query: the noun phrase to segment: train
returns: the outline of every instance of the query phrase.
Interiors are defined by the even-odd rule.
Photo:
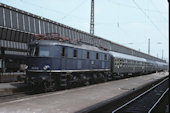
[[[122,53],[111,51],[84,43],[70,43],[63,41],[48,39],[44,40],[43,38],[38,40],[32,41],[29,45],[29,55],[27,59],[26,74],[26,78],[25,82],[30,86],[36,89],[42,89],[45,91],[54,91],[59,88],[76,87],[74,86],[88,85],[97,83],[104,82],[119,78],[126,77],[130,77],[135,75],[139,75],[151,73],[159,71],[167,70],[167,63],[149,60],[144,58],[139,57]]]

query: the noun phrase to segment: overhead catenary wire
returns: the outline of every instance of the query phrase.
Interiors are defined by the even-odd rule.
[[[137,4],[135,0],[132,0],[133,2],[136,6],[147,18],[157,31],[166,39],[166,37],[160,30],[157,26],[150,18],[141,7]]]
[[[62,18],[64,19],[69,16],[67,15],[70,14],[68,15],[74,18],[84,20],[88,20],[89,18],[80,17],[69,13],[65,13],[57,10],[55,9],[45,7],[31,2],[23,0],[21,0],[19,1],[25,3],[26,2],[28,4],[32,6],[39,7],[41,9],[43,9],[51,11],[57,14],[60,14],[65,15],[57,20],[62,20]],[[119,5],[122,6],[128,6],[126,7],[137,8],[132,5],[127,4],[125,3],[121,3],[113,1],[107,0],[108,1],[113,4]],[[145,10],[149,10],[147,11],[161,13],[161,14],[164,13],[168,13],[166,12],[161,11],[150,9],[143,9]],[[110,23],[100,22],[96,22],[96,26],[100,25],[101,24],[107,24],[111,26],[111,25],[115,23],[112,22]],[[78,5],[70,11],[71,13],[75,11],[73,10],[76,10],[78,6],[79,9],[80,7]],[[82,0],[79,5],[82,6],[85,1],[88,1],[86,0]],[[121,23],[122,26],[122,23],[123,22],[119,22],[119,25]],[[125,22],[123,23],[127,23],[129,22]],[[141,23],[143,23],[142,20]],[[40,12],[42,12],[41,10]],[[159,20],[158,22],[160,22]],[[114,22],[116,23],[118,22]]]
[[[60,19],[62,20],[69,16],[69,15],[75,11],[79,8],[84,4],[84,2],[88,1],[86,0],[82,0],[80,4],[79,4],[74,8],[61,18]]]
[[[158,8],[152,0],[150,0],[152,4],[152,5],[155,9],[159,9]],[[162,15],[164,14],[160,13],[161,17],[166,21],[169,21]]]
[[[29,5],[33,6],[37,8],[37,7],[41,9],[40,12],[43,12],[42,9],[47,10],[56,14],[65,15],[63,16],[58,18],[57,20],[62,20],[62,17],[64,20],[67,16],[68,18],[68,15],[74,18],[84,20],[88,20],[88,18],[81,17],[71,14],[73,12],[77,9],[77,6],[79,8],[78,4],[75,8],[73,8],[70,12],[66,13],[55,9],[45,7],[31,2],[30,1],[20,0],[20,2],[25,3],[28,5]],[[82,1],[79,5],[82,4],[83,6],[83,3],[87,0],[82,0]],[[44,15],[39,15],[42,16]]]
[[[133,5],[130,5],[126,3],[123,3],[111,0],[106,0],[109,2],[115,5],[119,5],[123,7],[126,7],[133,8],[137,9],[138,8]],[[165,13],[167,14],[168,12],[158,10],[145,8],[146,9],[142,9],[144,10],[155,13],[162,13],[160,14]]]

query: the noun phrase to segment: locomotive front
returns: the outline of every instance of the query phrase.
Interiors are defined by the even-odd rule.
[[[53,55],[52,49],[53,51],[53,46],[49,44],[49,42],[45,40],[38,40],[40,41],[35,41],[30,43],[29,48],[29,55],[27,59],[26,80],[27,84],[32,87],[37,89],[38,88],[42,89],[43,86],[43,89],[47,89],[53,86],[54,88],[55,86],[55,84],[53,84],[52,79],[51,69],[52,71],[54,67],[53,64],[53,58],[54,60],[52,53]]]

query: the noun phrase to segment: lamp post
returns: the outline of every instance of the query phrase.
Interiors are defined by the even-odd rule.
[[[162,50],[162,61],[163,59],[163,54],[164,52],[162,48]]]
[[[148,40],[148,53],[150,56],[150,37]]]

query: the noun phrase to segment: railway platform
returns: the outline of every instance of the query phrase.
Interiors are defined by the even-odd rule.
[[[23,90],[25,86],[23,82],[11,82],[7,83],[0,83],[0,96],[11,95],[16,92],[19,92],[22,88]]]
[[[0,83],[6,83],[13,82],[17,82],[18,77],[25,77],[25,74],[27,73],[23,72],[10,72],[2,73],[1,71],[0,76]]]
[[[159,72],[161,73],[157,73],[141,76],[129,78],[113,81],[108,82],[84,87],[71,89],[55,92],[32,96],[8,102],[0,103],[0,113],[24,113],[22,112],[29,113],[48,113],[46,112],[55,113],[84,113],[88,112],[92,109],[96,108],[106,103],[111,100],[117,99],[126,94],[130,92],[132,92],[148,84],[152,83],[169,76],[169,72]]]

